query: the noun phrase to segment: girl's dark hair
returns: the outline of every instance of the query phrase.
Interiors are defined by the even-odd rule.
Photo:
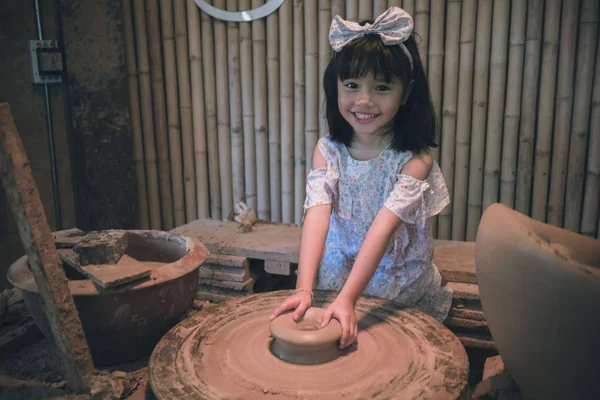
[[[412,83],[412,89],[404,103],[399,109],[393,120],[393,137],[391,147],[398,151],[410,151],[417,153],[436,147],[437,121],[428,84],[419,55],[417,45],[413,34],[403,43],[412,55],[414,68],[411,75],[410,61],[399,45],[384,45],[378,34],[370,34],[354,40],[338,53],[333,52],[323,78],[327,119],[331,136],[333,140],[349,146],[353,135],[352,127],[342,116],[339,110],[337,88],[338,80],[362,77],[371,72],[376,76],[382,75],[388,83],[395,76],[401,80],[405,91]]]

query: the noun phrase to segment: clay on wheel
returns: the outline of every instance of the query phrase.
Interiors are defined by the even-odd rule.
[[[415,309],[401,309],[395,304],[382,299],[362,297],[355,306],[359,328],[357,346],[351,351],[344,351],[334,360],[316,365],[299,365],[284,361],[273,354],[269,347],[271,340],[269,315],[292,291],[280,291],[253,295],[221,303],[217,306],[200,311],[182,322],[168,333],[155,348],[149,363],[149,383],[154,396],[160,400],[202,399],[206,400],[229,399],[342,399],[346,400],[370,398],[451,400],[459,398],[467,384],[469,362],[464,347],[451,331],[431,317]],[[337,292],[314,291],[313,307],[325,308],[335,300]]]
[[[332,319],[324,328],[320,328],[322,318],[325,313],[325,309],[311,306],[300,320],[294,321],[292,312],[281,315],[270,323],[270,330],[273,340],[270,346],[273,353],[281,359],[295,364],[310,365],[325,363],[333,360],[340,356],[339,342],[342,332],[341,325],[336,319]]]

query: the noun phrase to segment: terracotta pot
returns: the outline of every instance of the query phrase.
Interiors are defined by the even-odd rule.
[[[91,281],[78,277],[69,267],[65,267],[66,274],[69,279],[69,287],[79,314],[94,363],[98,366],[125,363],[149,356],[156,344],[168,330],[177,324],[184,311],[192,307],[197,292],[199,269],[209,254],[205,246],[197,240],[170,233],[158,231],[135,231],[128,231],[128,245],[126,253],[136,259],[158,265],[151,272],[150,279],[110,290],[99,291]],[[48,338],[52,339],[47,319],[41,304],[41,297],[29,265],[27,256],[23,256],[10,267],[7,279],[15,286],[22,290],[26,306],[36,323]]]
[[[476,259],[477,277],[483,310],[494,340],[507,368],[525,395],[534,399],[600,399],[600,386],[596,381],[600,375],[600,259],[600,241],[536,221],[503,205],[494,204],[483,213],[476,240]]]

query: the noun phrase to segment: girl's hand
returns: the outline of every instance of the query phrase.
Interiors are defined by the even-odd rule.
[[[287,298],[274,310],[269,320],[273,320],[281,314],[286,311],[295,309],[293,316],[293,320],[296,321],[302,317],[306,311],[311,305],[312,301],[312,296],[310,292],[304,291],[298,291]]]
[[[350,300],[339,296],[327,309],[322,319],[321,328],[325,327],[333,317],[339,321],[342,328],[342,335],[340,341],[340,349],[347,347],[354,343],[356,341],[358,333],[358,323],[354,308],[354,303]]]

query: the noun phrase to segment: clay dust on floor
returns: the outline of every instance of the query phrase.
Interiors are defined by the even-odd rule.
[[[70,400],[87,400],[92,398],[89,394],[76,394],[69,390],[60,367],[61,362],[56,349],[45,337],[41,337],[33,343],[5,357],[0,360],[0,399],[15,400],[19,399]],[[128,373],[130,380],[134,382],[131,393],[125,398],[130,400],[143,399],[146,386],[148,359],[124,366],[114,367],[106,370],[111,371],[117,369]]]

